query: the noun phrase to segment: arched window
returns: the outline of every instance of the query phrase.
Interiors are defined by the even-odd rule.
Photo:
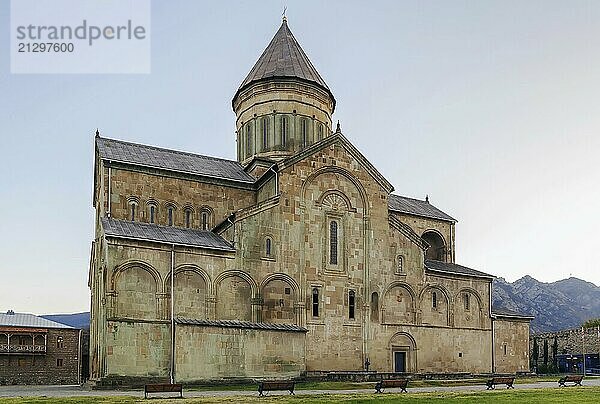
[[[150,204],[149,207],[149,223],[154,224],[156,219],[156,205],[152,204]]]
[[[186,209],[185,212],[185,222],[186,228],[190,228],[191,226],[191,217],[192,213],[191,209]]]
[[[313,317],[318,317],[319,315],[319,289],[317,288],[313,288],[312,293],[312,313]]]
[[[281,121],[281,144],[284,148],[285,147],[287,142],[288,124],[288,119],[286,116],[282,116]]]
[[[404,272],[403,261],[403,257],[402,255],[398,255],[397,257],[396,268],[396,272],[398,273],[402,273]]]
[[[129,213],[128,213],[130,221],[135,221],[137,212],[137,207],[139,202],[139,198],[135,196],[131,196],[127,198],[128,207],[129,209]]]
[[[208,206],[207,208],[206,206],[201,209],[200,214],[200,226],[202,230],[210,230],[211,226],[212,215],[212,211]]]
[[[437,307],[437,295],[436,291],[432,291],[432,308],[436,309]]]
[[[252,133],[251,126],[252,125],[248,124],[246,126],[246,155],[249,156],[252,154]]]
[[[168,226],[173,226],[174,220],[174,209],[172,206],[168,206],[167,211],[167,218]]]
[[[330,221],[330,258],[329,263],[333,265],[338,265],[338,225],[337,221]]]
[[[355,294],[354,290],[350,290],[348,294],[348,301],[349,313],[349,317],[350,319],[354,319],[355,317]]]
[[[469,293],[465,293],[463,296],[464,309],[467,311],[470,309],[470,297]]]
[[[371,321],[379,321],[379,315],[378,298],[378,294],[377,292],[373,292],[371,296]]]
[[[135,221],[136,207],[136,203],[132,202],[130,204],[130,219],[131,221]]]
[[[271,251],[272,245],[272,241],[270,237],[267,237],[265,240],[265,256],[267,257],[271,257],[272,252]]]
[[[263,117],[261,121],[262,123],[262,150],[264,151],[267,149],[268,145],[268,119],[267,117]]]

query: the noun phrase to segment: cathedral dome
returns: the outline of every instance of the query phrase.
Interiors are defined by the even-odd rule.
[[[285,17],[279,29],[271,41],[240,86],[234,98],[235,99],[239,93],[249,86],[255,83],[275,78],[292,78],[302,80],[319,86],[330,94],[335,108],[335,100],[328,86],[313,65],[299,44],[290,30]]]
[[[256,157],[266,160],[277,161],[292,155],[313,143],[318,142],[332,133],[332,117],[335,107],[335,98],[326,83],[308,58],[290,30],[284,16],[283,22],[271,41],[240,86],[232,100],[232,106],[236,116],[236,129],[238,148],[238,161],[247,164]]]

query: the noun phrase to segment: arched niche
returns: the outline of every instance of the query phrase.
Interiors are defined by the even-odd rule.
[[[426,230],[421,237],[427,244],[428,246],[425,253],[425,259],[441,261],[446,262],[446,243],[442,235],[438,231],[432,230]]]
[[[112,284],[115,295],[115,304],[114,311],[115,315],[119,317],[139,319],[153,319],[157,318],[157,297],[158,287],[160,283],[160,277],[157,271],[149,265],[141,262],[129,262],[116,268],[113,273]]]
[[[415,295],[410,286],[404,283],[392,283],[387,289],[384,294],[382,305],[382,323],[389,324],[413,324],[415,321]]]
[[[256,285],[249,275],[241,271],[229,271],[220,275],[215,281],[215,294],[216,302],[215,311],[217,320],[229,320],[252,321],[252,307],[251,300],[254,295]]]

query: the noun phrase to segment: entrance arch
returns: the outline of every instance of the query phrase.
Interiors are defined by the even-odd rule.
[[[416,363],[417,365],[416,343],[413,337],[409,333],[403,332],[395,333],[390,340],[389,346],[390,356],[390,368],[392,372],[403,373],[410,373],[415,372],[417,368]]]

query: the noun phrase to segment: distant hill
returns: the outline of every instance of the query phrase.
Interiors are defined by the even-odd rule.
[[[59,314],[41,315],[40,317],[63,324],[73,327],[81,329],[89,329],[90,325],[90,312],[81,312],[83,313],[65,314]]]
[[[600,318],[600,288],[592,283],[573,277],[555,282],[549,283],[540,282],[530,276],[526,276],[510,284],[500,277],[493,282],[493,307],[500,307],[535,316],[531,324],[531,332],[557,331],[562,329],[578,327],[585,321],[592,318]]]

